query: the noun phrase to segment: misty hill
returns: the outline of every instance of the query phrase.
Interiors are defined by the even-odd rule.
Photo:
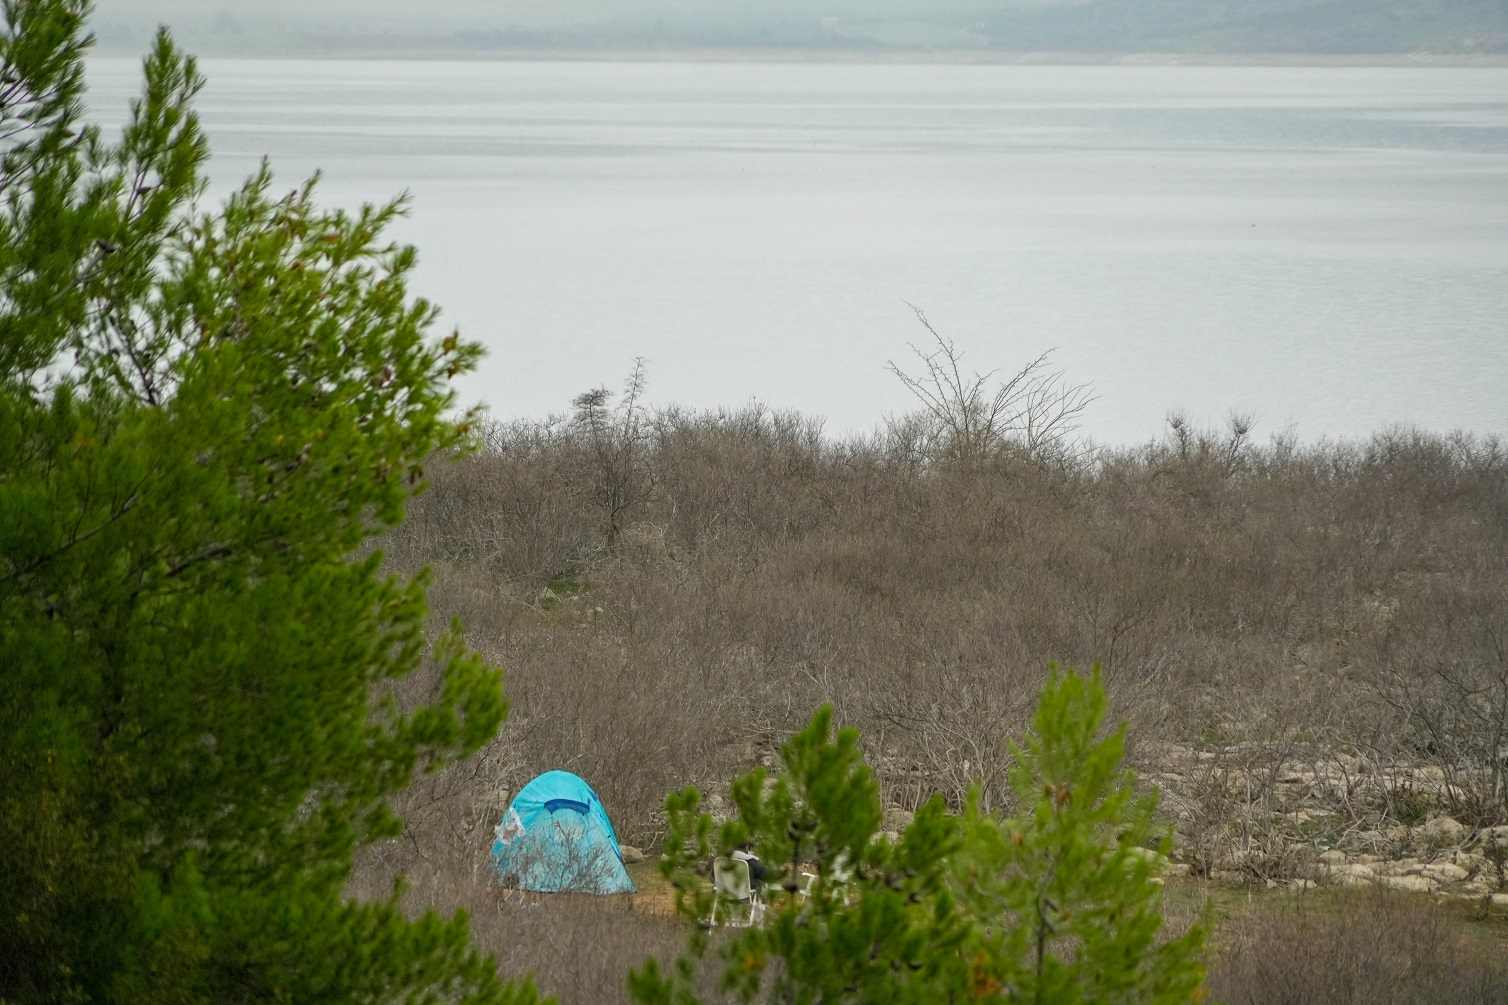
[[[317,4],[280,0],[237,6],[195,0],[100,0],[96,22],[102,48],[139,50],[157,23],[169,23],[186,44],[202,52],[290,52],[361,51],[409,54],[531,49],[668,49],[706,47],[903,51],[946,50],[1025,52],[1237,54],[1508,53],[1508,3],[1503,0],[1019,0],[969,3],[956,0],[763,0],[432,0],[422,5],[392,0],[324,0]]]
[[[1129,51],[1232,53],[1297,53],[1502,52],[1508,49],[1508,4],[1501,0],[1090,0],[1082,3],[1057,3],[1034,10],[1001,10],[982,19],[992,45],[1014,50],[1069,49],[1079,51]]]

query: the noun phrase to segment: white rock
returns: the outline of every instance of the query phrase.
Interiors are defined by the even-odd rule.
[[[1442,768],[1435,765],[1425,765],[1416,768],[1414,773],[1416,778],[1437,785],[1445,785],[1446,777]]]
[[[1332,876],[1343,885],[1353,886],[1369,884],[1376,881],[1377,875],[1376,871],[1369,865],[1358,863],[1349,863],[1332,868]]]
[[[1460,882],[1466,880],[1469,876],[1468,870],[1450,862],[1440,862],[1428,865],[1423,868],[1421,875],[1440,882]]]
[[[899,831],[903,830],[913,822],[915,814],[898,806],[891,805],[885,808],[883,818],[884,830]]]
[[[1435,818],[1429,821],[1420,829],[1427,838],[1437,841],[1459,841],[1465,837],[1468,829],[1464,825],[1449,816]]]
[[[1138,846],[1132,846],[1126,849],[1129,857],[1141,858],[1154,863],[1166,863],[1168,858],[1154,849]]]

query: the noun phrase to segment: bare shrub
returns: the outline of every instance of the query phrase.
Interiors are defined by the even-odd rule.
[[[1374,635],[1360,655],[1367,687],[1380,704],[1395,711],[1404,727],[1394,742],[1405,759],[1435,767],[1439,775],[1437,799],[1463,820],[1486,826],[1508,821],[1508,619],[1504,609],[1502,553],[1495,548],[1460,550],[1454,545],[1484,526],[1502,527],[1508,519],[1503,453],[1496,441],[1479,442],[1465,437],[1438,439],[1395,430],[1372,441],[1358,475],[1373,485],[1391,490],[1394,509],[1386,522],[1374,515],[1367,530],[1381,547],[1411,546],[1420,558],[1392,575],[1391,588],[1361,599],[1354,620],[1374,625]]]
[[[602,386],[585,392],[573,400],[573,422],[590,461],[591,501],[603,512],[605,547],[615,549],[632,509],[648,500],[654,491],[654,471],[648,462],[650,424],[644,398],[646,384],[645,361],[639,358],[625,384],[624,392],[616,406],[610,407],[611,393]]]
[[[899,435],[923,454],[939,460],[972,462],[1012,447],[1023,449],[1028,456],[1044,460],[1059,460],[1068,455],[1078,420],[1093,397],[1089,384],[1071,384],[1062,371],[1049,369],[1050,349],[989,389],[996,372],[965,374],[961,367],[963,353],[952,340],[939,335],[920,308],[909,304],[935,344],[927,350],[911,347],[922,368],[913,374],[891,361],[887,367],[922,404],[921,416],[894,424]]]
[[[389,559],[401,568],[453,565],[471,585],[497,597],[499,581],[505,584],[505,596],[532,598],[543,586],[589,561],[602,544],[600,527],[593,514],[588,459],[565,418],[554,417],[539,422],[483,423],[479,436],[481,450],[460,462],[442,459],[429,467],[430,489],[411,503],[409,519],[384,542]]]
[[[398,871],[437,891],[486,890],[486,852],[507,794],[551,767],[576,771],[596,788],[624,840],[651,847],[659,838],[664,793],[693,783],[718,792],[733,774],[761,761],[823,701],[862,733],[895,821],[936,791],[957,802],[977,778],[987,805],[1004,807],[1004,739],[1020,734],[1049,659],[1102,664],[1115,715],[1131,720],[1129,754],[1179,830],[1174,854],[1199,871],[1260,883],[1308,876],[1319,853],[1347,842],[1387,841],[1388,826],[1450,812],[1472,826],[1503,819],[1503,633],[1508,621],[1508,459],[1495,441],[1391,431],[1364,443],[1257,442],[1244,419],[1212,431],[1175,423],[1161,441],[1045,463],[1020,449],[997,450],[966,464],[935,463],[903,427],[843,441],[824,436],[818,420],[758,407],[708,413],[671,409],[640,415],[617,529],[599,491],[603,462],[582,422],[564,419],[490,426],[476,455],[430,465],[434,485],[384,547],[395,568],[433,567],[436,621],[459,614],[469,642],[505,668],[513,715],[479,761],[423,778],[399,807],[409,831],[363,860],[354,890],[383,892]]]
[[[1296,757],[1337,781],[1333,797],[1347,815],[1375,811],[1388,792],[1419,783],[1398,764],[1449,765],[1440,804],[1485,823],[1501,804],[1502,642],[1508,557],[1508,464],[1494,443],[1389,434],[1368,445],[1256,446],[1243,419],[1216,434],[1175,422],[1166,441],[1051,468],[1005,453],[966,467],[917,466],[906,443],[883,437],[835,443],[812,420],[758,408],[709,414],[670,410],[634,422],[640,488],[616,532],[594,495],[598,468],[583,421],[493,427],[479,455],[435,466],[435,484],[388,550],[396,565],[435,564],[435,607],[463,616],[469,640],[506,667],[516,712],[499,741],[520,774],[562,766],[588,775],[634,838],[653,840],[655,809],[667,788],[720,779],[765,751],[823,700],[860,727],[899,806],[940,790],[957,800],[977,776],[990,800],[1004,738],[1017,730],[1049,658],[1102,663],[1119,713],[1132,719],[1134,744],[1172,742],[1208,751],[1229,775],[1185,773],[1187,822],[1227,850],[1260,846],[1263,822],[1295,809],[1275,780]],[[1365,753],[1365,759],[1339,769],[1332,752]],[[560,594],[541,604],[540,589],[554,582]],[[489,777],[494,790],[527,779]]]

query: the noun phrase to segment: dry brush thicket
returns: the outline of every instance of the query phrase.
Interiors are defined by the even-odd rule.
[[[716,788],[830,701],[842,723],[859,725],[897,821],[935,790],[959,801],[978,778],[986,806],[1004,799],[1005,739],[1023,729],[1049,660],[1102,665],[1118,714],[1130,720],[1133,764],[1164,788],[1164,810],[1178,827],[1176,856],[1196,873],[1283,881],[1324,873],[1327,848],[1403,857],[1429,838],[1416,826],[1442,813],[1462,822],[1479,894],[1497,889],[1490,826],[1508,823],[1508,455],[1496,441],[1395,430],[1351,444],[1254,443],[1244,423],[1214,433],[1175,419],[1162,442],[1041,459],[1010,445],[944,461],[919,450],[902,422],[867,439],[835,442],[811,419],[754,408],[713,414],[645,410],[636,397],[614,410],[601,395],[578,398],[575,418],[490,426],[477,454],[432,465],[433,484],[385,547],[394,569],[434,568],[431,601],[442,616],[460,615],[469,642],[505,668],[514,712],[483,756],[424,779],[399,807],[409,832],[365,863],[369,873],[482,879],[491,828],[511,792],[539,770],[572,769],[599,789],[625,841],[654,844],[664,793],[691,783]]]

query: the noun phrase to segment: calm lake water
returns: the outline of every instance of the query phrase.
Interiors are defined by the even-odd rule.
[[[826,416],[833,432],[865,430],[910,402],[885,365],[925,335],[904,301],[918,304],[979,370],[1012,369],[1049,347],[1069,375],[1098,389],[1084,426],[1098,439],[1126,443],[1159,435],[1170,409],[1213,423],[1235,410],[1256,415],[1259,434],[1293,427],[1302,438],[1364,435],[1391,423],[1508,433],[1508,69],[1081,67],[683,63],[206,60],[200,110],[211,139],[216,193],[223,194],[267,155],[288,185],[319,167],[327,202],[350,205],[410,191],[413,213],[395,235],[420,247],[418,289],[491,354],[462,390],[501,416],[544,416],[595,384],[618,386],[637,355],[647,358],[653,400],[697,406],[738,405],[752,399]],[[135,60],[94,60],[91,100],[102,120],[117,121],[138,75]]]

